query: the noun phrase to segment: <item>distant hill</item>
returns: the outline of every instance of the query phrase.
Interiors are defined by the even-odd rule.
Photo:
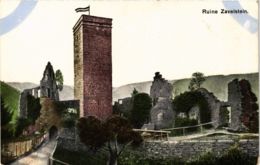
[[[13,114],[12,117],[12,123],[13,123],[17,122],[15,121],[18,114],[19,103],[20,93],[18,90],[4,82],[1,81],[0,84],[1,89],[0,91],[1,99],[3,99],[3,103],[5,108],[7,108],[8,111]]]
[[[259,81],[259,77],[258,73],[249,73],[247,74],[240,74],[222,75],[218,75],[210,76],[206,77],[206,80],[202,86],[203,87],[210,91],[214,93],[216,97],[222,101],[226,101],[227,99],[227,84],[231,81],[236,78],[241,79],[246,79],[250,82],[252,87],[252,91],[256,94],[257,98],[259,98],[259,84],[258,86]],[[150,89],[152,82],[153,81],[145,81],[147,82],[142,82],[129,84],[118,87],[114,87],[113,90],[113,101],[116,101],[121,98],[130,97],[133,90],[135,88],[140,92],[150,93]],[[190,81],[190,77],[185,79],[173,80],[168,80],[172,85],[173,83],[173,97],[188,90],[188,85]],[[73,88],[74,87],[65,85],[63,89],[60,93],[60,99],[63,100],[69,100],[74,98],[73,92]],[[29,83],[15,83],[11,82],[13,83],[7,83],[20,91],[24,89],[32,88],[38,86],[37,84]]]
[[[222,101],[226,101],[227,99],[227,86],[229,82],[236,78],[249,80],[250,83],[252,88],[252,90],[256,95],[258,99],[259,97],[259,77],[258,73],[250,73],[246,74],[242,74],[222,75],[218,75],[210,76],[206,77],[206,80],[202,86],[203,87],[214,93],[215,96]],[[140,92],[150,93],[150,89],[152,82],[153,81],[148,81],[146,82],[135,83],[131,84],[125,85],[119,87],[113,88],[113,101],[116,101],[121,98],[130,97],[133,90],[135,88]],[[188,90],[188,86],[190,81],[190,78],[186,78],[188,79],[170,80],[168,81],[173,84],[173,97]]]
[[[59,92],[60,100],[70,100],[74,99],[73,88],[72,86],[64,85],[63,88],[63,90]],[[22,90],[27,89],[33,88],[39,86],[39,85],[34,83],[28,82],[8,82],[9,85],[15,88],[20,91],[24,91]]]

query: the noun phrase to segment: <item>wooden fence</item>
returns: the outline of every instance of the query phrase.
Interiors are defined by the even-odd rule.
[[[195,129],[197,133],[203,133],[204,131],[203,127],[208,126],[210,126],[216,122],[217,121],[213,121],[211,122],[205,123],[191,126],[179,127],[172,128],[162,129],[162,131],[169,131],[173,132],[176,131],[180,131],[182,132],[177,135],[179,136],[183,136],[187,135],[189,131],[187,130],[191,129]]]
[[[39,146],[43,142],[46,137],[46,133],[45,135],[31,137],[30,139],[22,140],[18,140],[7,142],[1,144],[1,155],[2,159],[1,161],[2,163],[6,163],[12,161],[21,156],[31,151]]]

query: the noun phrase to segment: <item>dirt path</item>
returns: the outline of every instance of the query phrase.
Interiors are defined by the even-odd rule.
[[[13,165],[48,165],[49,157],[53,151],[55,147],[56,143],[56,140],[52,140],[54,141],[50,141],[42,145],[39,149],[32,153],[27,156],[21,158],[10,164]]]

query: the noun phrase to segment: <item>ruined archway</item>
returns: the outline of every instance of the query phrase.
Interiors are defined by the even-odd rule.
[[[51,140],[56,139],[56,138],[58,135],[58,130],[56,126],[52,126],[49,130],[49,140]]]

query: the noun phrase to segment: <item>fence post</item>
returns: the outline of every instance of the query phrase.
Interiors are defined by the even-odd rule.
[[[202,134],[203,130],[202,125],[200,125],[200,131]]]

